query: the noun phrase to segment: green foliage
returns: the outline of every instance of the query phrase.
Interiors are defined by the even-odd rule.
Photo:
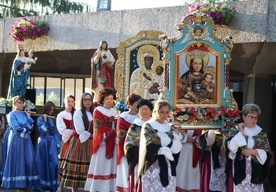
[[[46,95],[46,101],[52,101],[55,105],[56,106],[60,106],[60,99],[58,95],[52,91],[51,93],[50,91],[50,93]],[[36,105],[39,106],[43,106],[44,104],[44,95],[45,94],[41,93],[40,94],[36,96]]]
[[[60,99],[57,95],[57,93],[56,95],[53,91],[49,94],[47,94],[47,95],[46,101],[52,101],[55,105],[56,106],[60,106]]]
[[[0,18],[25,17],[23,16],[39,16],[51,14],[73,13],[81,13],[87,11],[87,13],[90,9],[89,5],[81,3],[72,2],[67,0],[0,0]]]

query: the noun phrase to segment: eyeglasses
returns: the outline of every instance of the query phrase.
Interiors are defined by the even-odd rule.
[[[89,99],[83,99],[84,102],[91,102],[93,100]]]
[[[248,115],[249,116],[245,116],[248,117],[250,119],[258,120],[258,116],[254,116]]]

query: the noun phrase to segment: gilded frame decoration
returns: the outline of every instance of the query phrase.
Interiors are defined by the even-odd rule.
[[[143,54],[148,53],[153,56],[153,67],[152,65],[153,70],[158,66],[163,66],[162,55],[160,44],[160,36],[164,33],[160,31],[150,30],[144,30],[139,32],[133,37],[127,39],[121,42],[120,43],[117,49],[118,58],[115,64],[114,82],[114,86],[117,92],[117,99],[125,101],[127,96],[130,92],[130,88],[131,76],[134,70],[140,67],[142,62],[142,58]]]
[[[163,58],[165,69],[164,80],[165,88],[163,92],[165,98],[173,107],[173,114],[170,120],[179,124],[182,129],[225,129],[226,121],[234,121],[239,115],[238,107],[234,98],[232,92],[229,88],[229,66],[231,59],[230,54],[233,48],[233,44],[231,34],[224,37],[219,37],[220,27],[214,24],[211,18],[200,13],[195,13],[186,17],[181,24],[177,24],[178,36],[169,38],[165,35],[162,35],[161,46],[164,53]]]

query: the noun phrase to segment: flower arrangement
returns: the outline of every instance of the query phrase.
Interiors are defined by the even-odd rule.
[[[207,4],[196,3],[194,4],[189,4],[188,7],[189,13],[192,13],[198,11],[205,14],[210,17],[211,17],[215,24],[218,25],[229,25],[231,22],[236,11],[234,6],[232,6],[225,4],[213,4],[215,5]]]
[[[22,18],[13,23],[12,28],[9,34],[16,42],[23,42],[28,39],[35,40],[33,39],[39,38],[43,36],[48,35],[50,28],[48,25],[48,22],[45,20],[36,18],[28,19],[24,17],[25,18]]]
[[[173,111],[173,115],[174,121],[179,123],[180,124],[185,124],[183,123],[190,124],[198,124],[213,123],[223,119],[224,118],[229,119],[234,118],[232,119],[236,119],[239,117],[240,111],[235,109],[222,107],[218,108],[220,109],[208,107],[204,108],[198,107],[199,108],[194,107],[178,108],[174,108]]]
[[[2,97],[1,99],[0,97],[0,105],[3,106],[12,106],[12,99],[6,99]]]
[[[36,107],[34,103],[33,103],[29,100],[25,100],[24,105],[25,110],[28,111],[36,111]]]
[[[124,102],[123,100],[118,100],[115,105],[115,107],[114,105],[115,109],[119,110],[120,112],[124,112],[127,108],[127,106]]]
[[[0,114],[8,114],[12,109],[12,99],[6,99],[2,97],[1,99],[0,97]]]

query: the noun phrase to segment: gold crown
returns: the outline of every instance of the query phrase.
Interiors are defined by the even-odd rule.
[[[19,44],[17,45],[18,49],[24,49],[23,44]]]
[[[145,57],[153,57],[153,54],[149,53],[147,53],[147,52],[142,55]]]
[[[198,58],[203,59],[204,55],[205,57],[205,52],[204,52],[200,50],[196,49],[194,50],[189,53],[190,57],[194,59],[194,58]]]

